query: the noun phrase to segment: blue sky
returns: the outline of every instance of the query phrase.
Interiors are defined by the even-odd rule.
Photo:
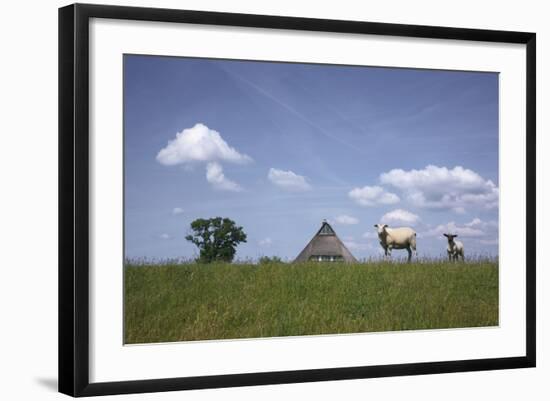
[[[268,254],[293,259],[316,232],[326,218],[357,259],[381,255],[373,225],[382,221],[391,227],[411,226],[417,231],[419,256],[438,256],[445,253],[446,242],[442,232],[456,233],[465,245],[466,254],[498,254],[498,73],[487,73],[219,60],[128,55],[124,58],[125,253],[128,258],[152,258],[195,257],[198,249],[184,240],[193,219],[219,216],[233,218],[248,234],[248,243],[239,245],[236,258],[246,259]]]

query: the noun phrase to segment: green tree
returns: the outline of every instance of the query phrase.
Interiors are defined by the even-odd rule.
[[[280,257],[276,256],[268,257],[270,256],[263,256],[258,259],[259,264],[278,264],[283,263],[283,261]]]
[[[247,237],[242,228],[230,219],[226,218],[217,217],[208,219],[197,219],[191,223],[191,227],[193,234],[187,235],[185,239],[196,245],[200,251],[199,262],[209,263],[215,261],[222,261],[231,262],[236,252],[236,246],[242,242],[246,242]]]

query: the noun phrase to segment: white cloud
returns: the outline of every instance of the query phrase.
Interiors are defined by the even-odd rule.
[[[471,227],[478,226],[484,224],[482,220],[476,217],[471,222],[467,223],[465,223],[465,226]]]
[[[376,231],[371,231],[373,232],[365,232],[362,236],[363,238],[368,239],[378,239],[378,235]]]
[[[445,209],[452,210],[458,213],[464,213],[467,207],[490,209],[498,207],[499,189],[491,180],[486,180],[474,171],[458,166],[451,168],[429,165],[423,169],[406,171],[399,169],[395,169],[380,175],[380,183],[392,186],[404,192],[410,202],[416,206],[433,209]]]
[[[271,246],[273,242],[271,238],[268,237],[263,239],[259,241],[258,242],[258,243],[260,246],[267,247]]]
[[[471,222],[463,224],[458,224],[453,221],[445,224],[438,225],[437,227],[428,230],[422,235],[427,236],[439,236],[445,233],[456,234],[460,237],[480,237],[489,236],[493,237],[498,234],[498,223],[495,221],[484,222],[478,218],[474,218]],[[482,240],[479,242],[486,241],[488,240]]]
[[[369,243],[365,243],[359,242],[352,240],[346,240],[344,241],[343,241],[345,246],[350,250],[357,251],[362,251],[366,250],[373,249],[373,245]]]
[[[268,174],[268,178],[272,183],[285,190],[292,191],[306,191],[311,189],[311,185],[307,181],[307,177],[299,175],[290,170],[286,171],[273,168],[270,168]]]
[[[477,229],[482,230],[485,232],[489,232],[491,231],[498,232],[498,222],[496,221],[484,221],[476,217],[471,222],[467,223],[464,224],[465,227],[473,228]]]
[[[362,188],[355,188],[351,190],[348,194],[349,197],[357,203],[362,206],[374,206],[378,204],[384,204],[386,205],[398,203],[400,199],[396,194],[388,192],[383,188],[379,186],[365,186]]]
[[[164,233],[159,236],[159,237],[164,240],[168,240],[173,238],[172,236],[166,233]]]
[[[350,250],[356,251],[360,251],[371,250],[375,247],[373,244],[369,242],[364,242],[355,240],[353,236],[343,236],[345,237],[341,237],[345,246]]]
[[[340,215],[334,218],[334,220],[336,224],[345,225],[354,225],[359,223],[358,219],[352,216],[346,215]]]
[[[223,172],[222,166],[218,163],[214,162],[207,163],[206,172],[206,179],[215,189],[229,191],[237,192],[242,191],[242,188],[236,183],[226,178]]]
[[[185,129],[176,134],[176,138],[169,141],[166,147],[160,150],[156,156],[156,160],[163,165],[172,165],[183,164],[193,162],[202,162],[223,161],[237,163],[246,163],[252,161],[250,157],[244,154],[239,153],[236,149],[228,145],[218,132],[208,128],[205,124],[197,123],[194,127]]]
[[[462,237],[479,237],[485,234],[482,230],[476,228],[468,227],[463,225],[459,225],[454,222],[450,222],[448,223],[439,225],[436,227],[431,229],[424,233],[424,236],[434,236],[443,235],[444,233],[455,234]]]
[[[184,210],[183,209],[179,207],[175,207],[172,211],[172,214],[175,215],[179,215],[184,213]]]
[[[417,215],[403,209],[397,209],[383,215],[381,219],[381,223],[394,224],[403,224],[414,225],[420,221],[420,217]]]

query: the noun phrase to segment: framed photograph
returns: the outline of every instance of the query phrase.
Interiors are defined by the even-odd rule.
[[[534,367],[535,363],[535,33],[178,10],[77,4],[59,9],[59,391],[74,396],[85,396]]]

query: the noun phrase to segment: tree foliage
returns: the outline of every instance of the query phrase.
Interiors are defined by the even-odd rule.
[[[270,256],[263,256],[259,258],[258,263],[261,264],[278,264],[283,263],[283,261],[280,257],[276,256],[268,257]]]
[[[191,223],[192,234],[186,236],[186,240],[190,241],[200,249],[200,255],[199,262],[208,263],[215,261],[220,261],[231,262],[236,252],[237,245],[242,242],[246,242],[247,237],[242,227],[237,226],[235,222],[227,218],[216,217],[208,219],[197,219]]]

